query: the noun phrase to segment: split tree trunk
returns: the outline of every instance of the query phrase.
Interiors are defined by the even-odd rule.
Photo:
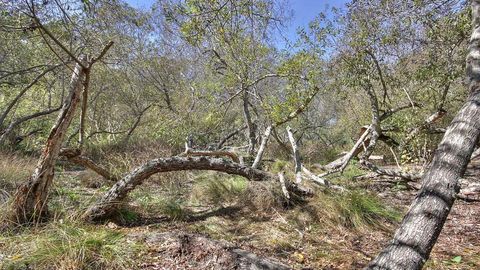
[[[48,191],[51,185],[54,175],[54,166],[55,162],[58,157],[63,139],[73,118],[81,96],[82,88],[85,75],[84,69],[77,63],[73,72],[70,84],[70,93],[64,104],[55,124],[52,129],[37,165],[33,174],[28,182],[20,186],[17,191],[14,198],[11,211],[13,221],[23,224],[25,223],[37,221],[41,218],[45,217],[48,211],[47,206],[47,201]]]
[[[431,251],[442,229],[453,204],[459,188],[458,179],[462,177],[464,173],[480,134],[480,0],[472,0],[473,25],[474,29],[470,41],[469,54],[467,58],[467,77],[469,81],[470,94],[466,102],[460,110],[448,128],[437,150],[429,168],[423,177],[422,187],[403,220],[392,241],[370,264],[366,269],[421,269],[429,257]]]

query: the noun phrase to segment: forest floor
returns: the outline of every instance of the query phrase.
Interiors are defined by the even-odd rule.
[[[110,241],[106,235],[114,235],[110,249],[117,244],[119,251],[108,256],[121,256],[130,269],[281,269],[282,265],[289,269],[359,269],[365,266],[389,240],[416,193],[401,184],[393,184],[374,177],[358,177],[368,173],[353,169],[331,180],[362,191],[346,195],[338,195],[321,189],[314,198],[286,207],[279,207],[279,202],[273,201],[272,191],[262,183],[249,183],[245,180],[216,173],[195,172],[169,173],[155,176],[131,194],[129,203],[121,210],[119,219],[105,223],[82,228],[82,233],[95,235],[105,241]],[[25,231],[21,235],[0,234],[0,269],[36,269],[39,264],[39,269],[50,269],[44,266],[74,252],[61,249],[55,254],[52,238],[58,240],[64,248],[66,240],[74,249],[81,245],[69,243],[80,234],[76,231],[68,241],[58,235],[72,234],[71,229],[65,229],[65,224],[78,225],[73,221],[80,208],[84,209],[109,188],[96,183],[102,179],[87,171],[70,169],[59,172],[52,196],[52,209],[57,212],[53,225]],[[457,201],[424,269],[480,269],[480,202]],[[100,247],[104,248],[109,245],[96,244],[90,248],[90,238],[85,240],[80,253],[85,261],[89,247],[95,254],[91,256],[98,261]],[[477,179],[480,174],[480,160],[470,164],[467,174],[470,179]],[[70,263],[60,264],[59,269],[70,269],[81,268],[78,264]],[[96,268],[110,269],[107,263]],[[46,245],[39,244],[44,237]],[[96,269],[84,265],[83,269]],[[109,266],[121,269],[121,265]],[[227,179],[225,184],[218,179]]]

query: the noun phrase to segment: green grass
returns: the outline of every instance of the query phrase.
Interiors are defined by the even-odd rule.
[[[4,234],[0,236],[0,246],[3,254],[6,258],[1,266],[2,269],[118,269],[131,269],[133,266],[133,259],[134,253],[141,247],[125,240],[124,236],[121,232],[98,226],[92,226],[75,223],[52,222],[45,227],[28,229],[13,235]]]
[[[183,206],[183,201],[181,200],[169,199],[171,200],[165,200],[162,206],[161,207],[161,211],[172,220],[182,220],[186,218],[189,214],[190,212],[186,210]]]
[[[323,193],[319,193],[312,199],[308,205],[299,208],[299,212],[296,219],[306,220],[310,223],[328,227],[334,227],[341,226],[348,229],[360,229],[368,227],[384,227],[385,223],[394,223],[400,221],[402,214],[397,210],[387,206],[377,197],[369,193],[355,190],[342,193],[333,193],[327,192]]]
[[[236,176],[230,176],[208,173],[198,177],[194,186],[193,186],[191,202],[204,203],[216,206],[221,206],[234,203],[246,193],[248,186],[248,180],[242,177]]]
[[[343,196],[339,194],[338,205],[342,224],[347,227],[356,228],[360,228],[366,225],[371,225],[376,226],[381,225],[384,221],[397,222],[401,220],[401,212],[386,206],[375,196],[366,192],[352,191]]]

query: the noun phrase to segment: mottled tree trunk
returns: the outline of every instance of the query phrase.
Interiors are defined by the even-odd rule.
[[[19,187],[15,195],[12,206],[12,220],[21,223],[25,223],[37,221],[41,218],[46,216],[47,210],[47,201],[48,191],[54,176],[54,166],[55,162],[58,157],[63,139],[74,116],[76,108],[80,100],[85,73],[83,68],[77,63],[73,72],[70,84],[70,93],[64,104],[60,113],[51,131],[34,172],[29,181]]]
[[[370,264],[366,269],[421,269],[428,258],[433,247],[437,240],[453,204],[459,188],[458,179],[462,177],[478,139],[480,131],[480,0],[472,0],[473,22],[474,27],[470,42],[469,54],[467,58],[467,77],[469,81],[470,94],[466,102],[460,110],[448,128],[437,150],[429,168],[423,177],[422,187],[403,220],[392,241]]]

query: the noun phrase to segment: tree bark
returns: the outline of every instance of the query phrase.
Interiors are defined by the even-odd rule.
[[[54,176],[54,165],[59,153],[63,139],[70,124],[73,118],[80,99],[83,83],[85,76],[84,69],[81,65],[77,63],[73,72],[70,84],[70,93],[64,104],[55,124],[52,129],[35,170],[29,181],[19,187],[14,197],[11,212],[13,220],[21,224],[38,221],[46,215],[48,211],[47,204],[47,200],[48,192]]]
[[[469,53],[467,57],[467,75],[470,93],[466,102],[448,127],[443,139],[437,149],[432,162],[429,168],[422,178],[422,187],[395,234],[391,243],[370,263],[367,269],[421,269],[427,260],[447,218],[459,189],[458,180],[464,173],[480,134],[480,0],[472,0],[473,25],[474,29],[470,40]]]
[[[85,70],[85,77],[83,90],[82,97],[82,102],[80,119],[79,134],[79,144],[81,148],[84,144],[85,136],[86,117],[88,105],[88,95],[90,76],[91,69],[89,68]]]

